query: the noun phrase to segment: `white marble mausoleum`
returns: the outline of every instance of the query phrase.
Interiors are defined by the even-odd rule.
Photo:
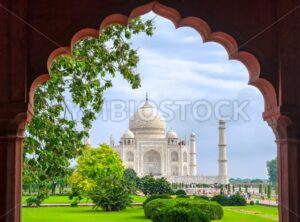
[[[197,157],[196,136],[194,132],[191,133],[189,139],[180,139],[174,130],[166,131],[166,124],[161,114],[148,102],[148,97],[143,105],[137,110],[129,120],[129,127],[122,136],[117,145],[112,135],[110,139],[110,145],[120,156],[126,168],[133,168],[140,177],[147,175],[160,176],[166,177],[169,182],[174,183],[190,183],[213,184],[217,183],[228,184],[227,165],[227,157],[225,139],[225,121],[219,120],[219,156],[218,160],[219,168],[219,175],[215,176],[197,176]]]

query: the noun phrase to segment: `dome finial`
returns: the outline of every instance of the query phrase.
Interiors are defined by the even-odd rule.
[[[146,102],[148,102],[148,92],[146,92]]]

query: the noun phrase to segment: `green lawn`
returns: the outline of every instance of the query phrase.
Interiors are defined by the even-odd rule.
[[[49,196],[43,203],[43,204],[52,203],[50,204],[57,203],[66,203],[68,204],[72,202],[69,198],[68,196]],[[139,196],[132,196],[134,204],[135,203],[143,203],[146,198],[147,197]],[[87,199],[83,199],[79,202],[82,203],[91,203],[92,201]],[[26,196],[23,196],[22,199],[22,203],[25,204],[26,204],[26,199],[30,197]]]
[[[135,207],[129,208],[124,211],[120,212],[104,212],[100,210],[96,211],[92,210],[91,207],[79,207],[75,208],[67,207],[43,207],[39,208],[23,208],[22,215],[23,222],[41,222],[39,221],[48,222],[97,222],[101,221],[108,222],[120,222],[124,221],[129,222],[147,222],[151,221],[146,219],[145,220],[142,207]],[[278,212],[276,208],[257,206],[249,206],[245,207],[225,207],[224,211],[225,217],[219,222],[271,222],[278,221]]]

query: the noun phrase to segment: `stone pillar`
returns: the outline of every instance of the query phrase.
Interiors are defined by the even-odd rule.
[[[23,137],[13,135],[9,136],[0,136],[0,195],[1,199],[0,210],[0,222],[16,222],[21,221],[21,205],[22,185],[21,187],[22,179],[22,145]]]
[[[285,116],[280,116],[276,122],[273,126],[276,136],[278,160],[278,172],[279,194],[279,222],[300,222],[300,197],[299,193],[300,187],[300,135],[298,131],[299,124],[294,124],[290,119]]]
[[[197,174],[197,168],[196,151],[196,136],[194,132],[190,135],[190,176],[196,176]]]
[[[225,129],[226,129],[224,120],[220,120],[219,123],[219,145],[218,143],[219,151],[219,160],[218,158],[219,166],[219,175],[220,183],[223,184],[228,184],[227,164],[227,148],[225,136]]]
[[[26,116],[27,115],[21,114],[16,118],[11,120],[0,117],[0,222],[21,222],[21,206],[22,184],[22,146]]]

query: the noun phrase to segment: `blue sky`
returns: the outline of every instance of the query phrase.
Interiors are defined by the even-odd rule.
[[[228,101],[231,105],[235,101],[248,103],[245,110],[250,120],[228,120],[227,125],[227,133],[229,177],[256,178],[267,178],[266,161],[276,157],[275,137],[271,129],[262,118],[264,100],[261,94],[256,88],[247,85],[248,79],[248,73],[244,65],[237,61],[229,60],[226,51],[221,45],[214,43],[203,43],[199,34],[194,30],[190,28],[175,29],[173,24],[169,21],[150,12],[142,18],[155,18],[155,24],[156,28],[154,36],[150,38],[144,35],[139,35],[133,38],[133,47],[138,49],[140,60],[138,68],[142,81],[142,87],[136,90],[132,90],[127,82],[118,76],[114,81],[114,86],[105,93],[106,103],[121,99],[126,105],[130,101],[138,104],[144,101],[146,92],[150,93],[148,98],[156,104],[166,101],[187,101],[191,103],[187,108],[187,114],[185,120],[180,120],[178,108],[172,107],[176,117],[167,121],[167,129],[173,128],[183,138],[194,130],[197,136],[197,147],[198,175],[217,175],[218,143],[218,119],[214,116],[204,121],[197,120],[192,116],[193,104],[199,100],[204,100],[213,106],[220,101]],[[128,127],[128,120],[134,109],[125,112],[128,116],[119,121],[115,121],[103,117],[111,114],[112,109],[104,109],[104,114],[95,121],[91,130],[91,144],[96,147],[99,143],[108,142],[112,133],[117,142],[122,134]],[[223,114],[230,114],[231,108],[223,109]]]

